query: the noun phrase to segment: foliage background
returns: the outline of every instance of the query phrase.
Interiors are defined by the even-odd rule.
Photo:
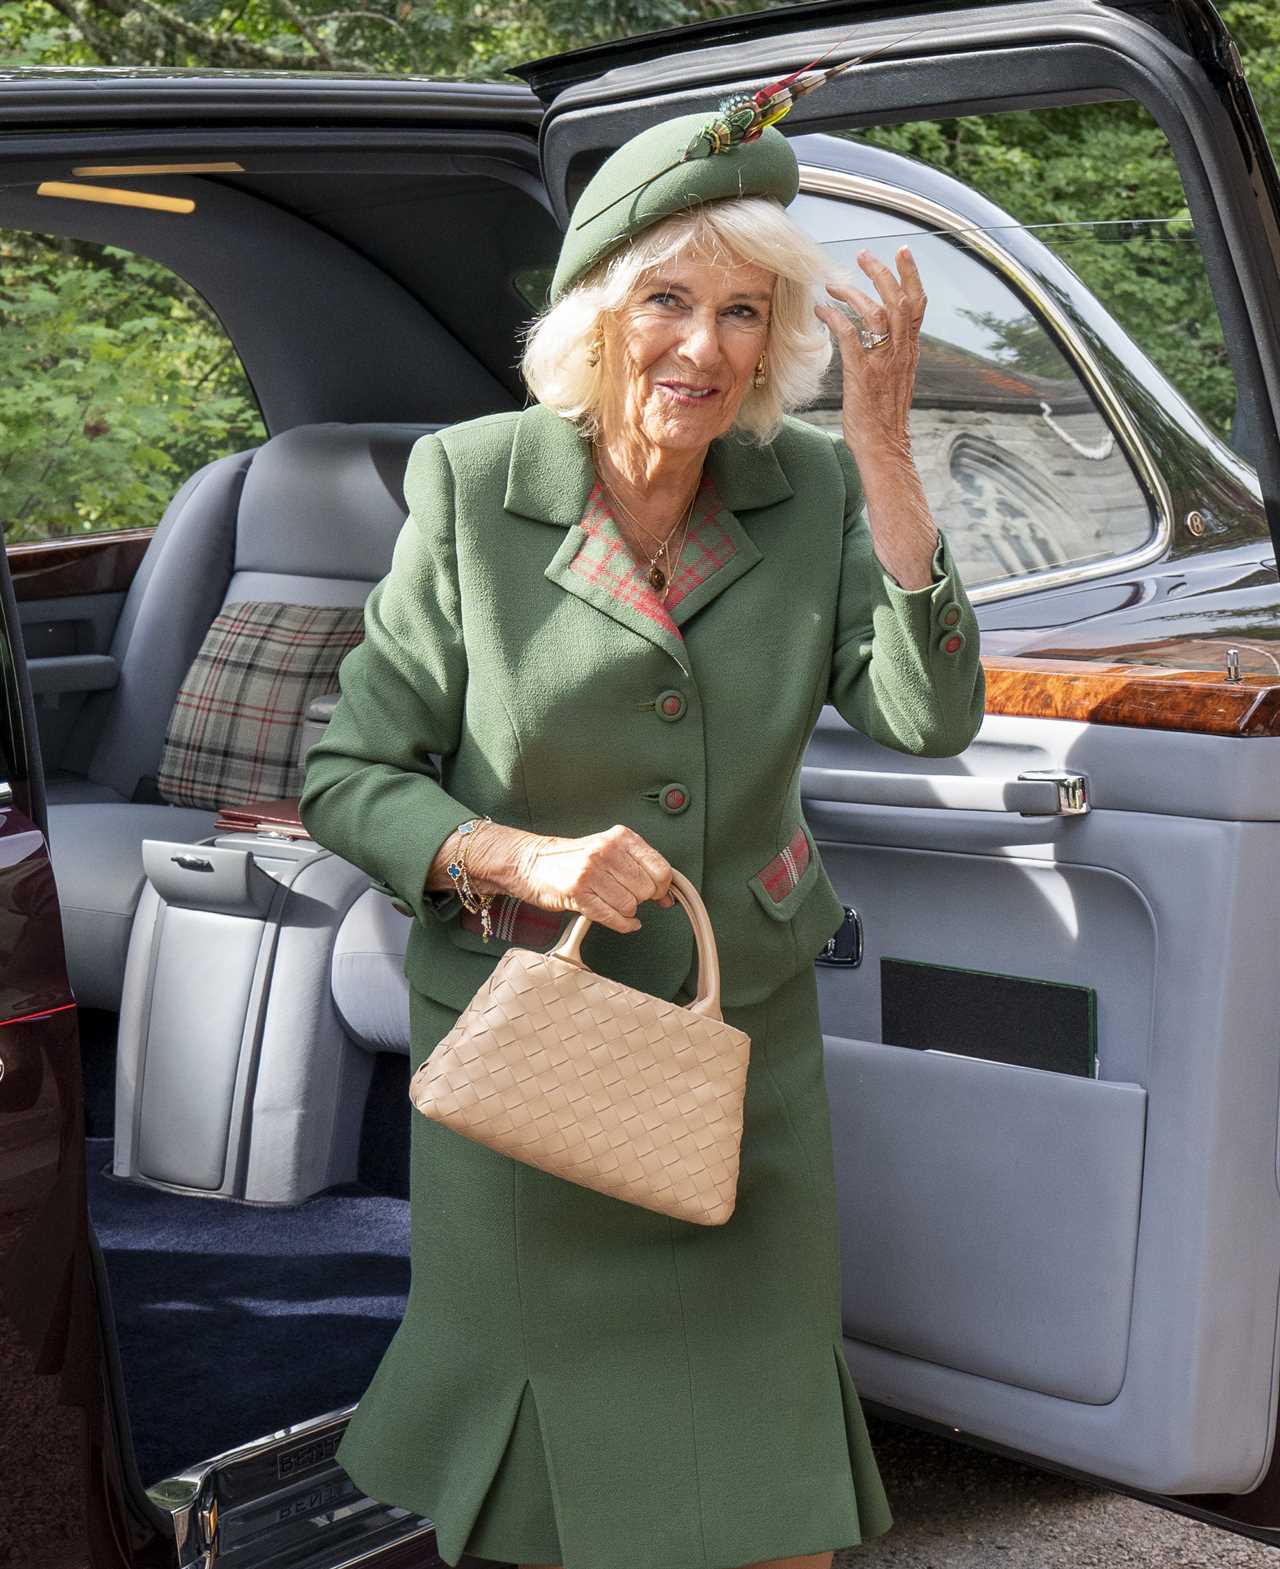
[[[202,463],[265,438],[256,404],[220,326],[200,297],[159,265],[128,253],[56,237],[0,230],[0,519],[8,542],[155,524],[178,483]],[[281,69],[495,78],[521,60],[651,30],[761,8],[745,0],[312,0],[0,0],[0,67],[94,65]],[[1212,426],[1228,437],[1236,398],[1218,321],[1186,218],[1181,185],[1161,132],[1137,106],[1107,105],[890,127],[866,133],[867,139],[935,164],[982,190],[1024,223],[1067,225],[1042,232]],[[1273,149],[1280,132],[1280,10],[1269,0],[1225,0],[1220,12],[1236,37]],[[1126,243],[1104,243],[1123,231],[1091,224],[1139,218],[1169,221],[1137,228]]]

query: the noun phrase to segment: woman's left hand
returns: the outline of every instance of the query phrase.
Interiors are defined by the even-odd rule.
[[[842,415],[844,441],[861,467],[863,458],[882,461],[889,452],[909,456],[909,417],[919,356],[919,337],[927,301],[913,255],[905,244],[895,254],[900,276],[866,249],[858,253],[858,264],[874,284],[880,297],[877,301],[857,287],[828,284],[828,292],[854,309],[862,318],[863,328],[875,334],[888,333],[887,340],[867,349],[861,344],[858,325],[833,305],[818,305],[814,310],[835,337],[842,359],[843,400]]]

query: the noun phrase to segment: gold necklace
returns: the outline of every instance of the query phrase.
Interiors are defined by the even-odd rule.
[[[670,539],[683,528],[686,537],[693,508],[700,486],[700,481],[684,510],[683,518],[659,544],[659,548],[651,553],[641,546],[642,551],[649,555],[649,567],[645,577],[657,593],[662,594],[672,575],[670,549]],[[632,524],[643,532],[648,532],[630,513],[623,503],[610,491],[610,497]],[[665,556],[667,569],[666,574],[656,565],[659,554]],[[684,541],[683,537],[680,548],[683,552]],[[650,533],[650,538],[658,537]]]
[[[671,538],[679,531],[683,522],[684,536],[681,541],[680,552],[682,553],[694,504],[701,487],[702,477],[700,473],[680,520],[660,542],[657,550],[650,552],[642,544],[641,551],[649,556],[649,567],[645,577],[656,592],[662,593],[672,576],[671,558],[669,548]],[[634,527],[651,539],[660,538],[637,520],[600,474],[597,465],[597,475],[610,500]],[[667,568],[666,574],[656,565],[659,555],[665,556]],[[678,566],[679,552],[676,557]]]
[[[686,512],[683,532],[679,549],[676,554],[675,560],[677,570],[679,565],[687,538],[693,507],[692,503]],[[667,577],[662,589],[667,587],[674,575],[671,569],[671,561],[668,555],[667,560]],[[695,500],[698,492],[695,490]]]

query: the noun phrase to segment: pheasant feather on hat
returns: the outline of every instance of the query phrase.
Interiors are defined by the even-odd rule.
[[[820,71],[815,69],[838,45],[796,71],[751,92],[734,93],[722,100],[715,112],[681,116],[657,124],[629,139],[610,155],[584,188],[571,217],[549,293],[554,304],[594,265],[631,238],[669,216],[711,200],[766,195],[788,206],[799,190],[799,166],[786,138],[773,127],[804,97],[852,66],[864,63],[902,39]]]

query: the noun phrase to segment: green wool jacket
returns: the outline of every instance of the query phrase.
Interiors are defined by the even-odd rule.
[[[757,1002],[811,961],[842,921],[842,908],[803,816],[799,780],[806,745],[825,702],[872,739],[901,752],[944,757],[962,752],[982,723],[985,691],[976,619],[941,531],[929,586],[905,591],[875,557],[856,468],[844,442],[793,417],[766,448],[725,435],[711,444],[685,548],[665,608],[633,563],[602,501],[587,442],[572,422],[536,405],[460,423],[414,443],[403,482],[410,515],[397,538],[390,571],[366,597],[364,640],[344,657],[338,678],[341,695],[324,735],[308,750],[299,815],[313,839],[356,865],[414,912],[404,966],[410,985],[456,1009],[464,1007],[521,928],[519,900],[506,900],[498,938],[487,945],[454,894],[425,891],[426,874],[444,839],[465,819],[480,814],[534,832],[580,837],[622,822],[637,831],[699,887],[716,932],[725,1005]],[[594,970],[668,999],[691,995],[696,966],[691,929],[682,908],[640,905],[641,930],[624,934],[593,925],[581,951]],[[553,919],[543,948],[571,916]]]

